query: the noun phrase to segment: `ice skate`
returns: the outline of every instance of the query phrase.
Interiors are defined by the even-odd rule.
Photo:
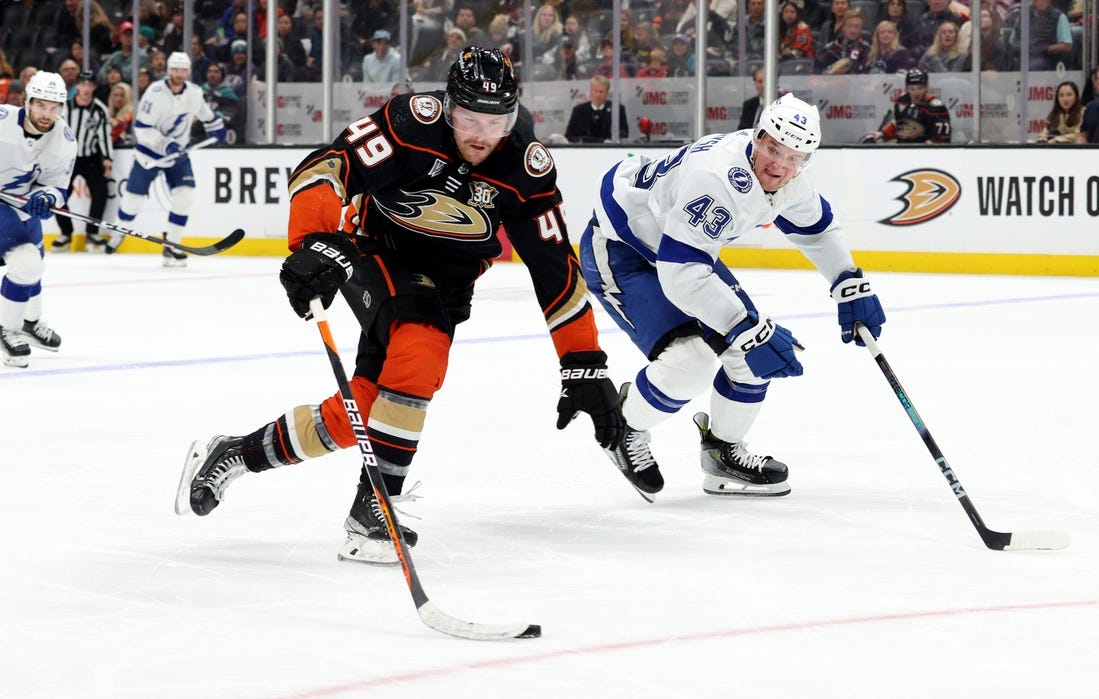
[[[122,243],[124,238],[123,234],[115,234],[105,243],[103,251],[106,255],[114,254]]]
[[[23,368],[29,366],[30,347],[20,331],[0,327],[0,347],[3,357],[3,363],[8,366]]]
[[[61,341],[60,335],[47,326],[41,319],[33,322],[28,320],[24,320],[22,333],[26,342],[32,346],[54,352],[58,351]]]
[[[626,424],[622,439],[615,449],[603,449],[608,457],[617,467],[623,475],[645,500],[650,503],[655,501],[655,494],[661,491],[664,485],[664,481],[658,466],[649,448],[650,436],[648,431],[634,429]],[[624,402],[631,383],[623,383],[619,393],[619,405]]]
[[[164,268],[181,268],[187,266],[187,255],[170,247],[165,244],[162,254]]]
[[[108,244],[108,240],[96,234],[87,234],[85,240],[85,251],[89,253],[104,253]]]
[[[790,487],[787,482],[788,472],[787,466],[769,456],[758,456],[748,451],[745,442],[730,443],[720,440],[709,431],[709,416],[705,413],[697,413],[693,419],[701,434],[701,466],[704,472],[703,490],[710,495],[781,496],[790,493]]]
[[[218,435],[212,438],[205,447],[198,441],[192,443],[188,450],[178,486],[175,504],[175,514],[184,515],[191,511],[200,516],[206,516],[223,501],[229,484],[247,471],[241,451],[242,437]]]
[[[57,238],[51,243],[51,252],[67,252],[71,250],[71,245],[72,239],[70,235],[59,234]]]
[[[394,565],[399,562],[395,547],[390,538],[387,524],[380,502],[371,488],[367,497],[362,497],[364,488],[360,486],[360,496],[344,524],[347,537],[338,554],[338,560],[360,562],[375,565]],[[410,547],[414,547],[418,540],[418,534],[413,530],[398,522],[405,543]],[[413,492],[419,484],[418,481],[406,494],[390,497],[392,504],[419,499]]]

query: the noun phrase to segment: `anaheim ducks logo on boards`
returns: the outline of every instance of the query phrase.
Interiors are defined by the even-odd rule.
[[[533,142],[527,147],[525,155],[525,165],[527,173],[533,177],[539,177],[544,175],[552,169],[553,165],[553,161],[552,157],[548,151],[541,143]]]
[[[909,171],[895,177],[891,181],[905,183],[909,189],[895,199],[904,203],[904,208],[896,214],[878,222],[888,225],[901,226],[917,224],[936,218],[950,209],[960,199],[961,187],[959,183],[952,175],[940,170],[927,168]]]
[[[375,198],[374,203],[385,216],[407,229],[430,236],[470,240],[485,240],[492,236],[493,232],[485,215],[475,207],[458,201],[442,193],[430,191],[409,193],[401,191],[402,200],[396,201],[385,201]]]
[[[411,111],[415,119],[421,123],[426,124],[430,124],[436,122],[442,112],[442,106],[438,99],[429,95],[417,95],[412,98],[410,102]]]

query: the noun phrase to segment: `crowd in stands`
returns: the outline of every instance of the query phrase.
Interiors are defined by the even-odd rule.
[[[407,60],[399,54],[402,36],[398,0],[358,0],[340,5],[337,79],[387,87],[398,83],[441,82],[460,48],[474,43],[500,49],[511,57],[523,80],[589,80],[596,75],[614,77],[614,31],[620,31],[619,77],[687,77],[701,68],[709,75],[748,75],[764,61],[766,22],[778,22],[778,45],[773,47],[781,74],[894,73],[917,67],[929,73],[967,71],[973,66],[970,0],[782,0],[775,18],[766,17],[764,0],[710,0],[705,56],[695,55],[696,0],[629,0],[616,20],[610,0],[540,0],[529,5],[522,0],[413,0],[405,40]],[[264,79],[268,0],[255,0],[251,44],[246,0],[140,0],[138,18],[131,17],[131,0],[11,0],[0,4],[0,102],[20,99],[21,87],[36,69],[57,70],[72,81],[85,62],[98,76],[97,96],[108,105],[116,122],[117,145],[127,144],[134,105],[148,84],[164,76],[166,55],[187,49],[194,60],[192,80],[204,90],[210,103],[242,141],[248,81]],[[980,62],[982,70],[1019,70],[1024,50],[1031,70],[1080,69],[1083,0],[1030,0],[1030,46],[1020,47],[1018,0],[979,0]],[[320,81],[324,14],[319,0],[277,0],[277,78],[287,83]],[[195,19],[190,47],[183,47],[183,4],[192,1]],[[90,45],[83,46],[84,2],[90,4]],[[137,85],[131,85],[134,61],[138,64]]]

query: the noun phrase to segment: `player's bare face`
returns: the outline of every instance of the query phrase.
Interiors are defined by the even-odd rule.
[[[177,93],[183,89],[184,85],[191,72],[184,68],[171,68],[167,71],[170,89]]]
[[[917,84],[907,86],[906,90],[913,104],[914,104],[924,101],[928,91],[927,85]]]
[[[455,107],[450,120],[458,150],[463,159],[475,166],[487,159],[508,133],[510,119],[508,115],[502,115],[479,113],[460,107]]]
[[[28,101],[26,109],[27,116],[34,126],[40,133],[44,133],[48,131],[52,128],[63,108],[63,103],[34,98]]]
[[[776,191],[789,182],[798,172],[805,160],[806,155],[782,144],[769,135],[765,134],[754,142],[753,156],[754,164],[754,173],[765,191],[772,192]]]

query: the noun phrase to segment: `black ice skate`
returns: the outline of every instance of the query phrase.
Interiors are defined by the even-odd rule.
[[[59,234],[57,238],[51,243],[51,251],[56,252],[65,252],[70,250],[72,239],[70,235]]]
[[[164,267],[187,267],[187,255],[166,245],[164,245],[162,254]]]
[[[368,484],[360,484],[358,495],[344,526],[348,537],[338,553],[338,560],[353,561],[376,565],[396,565],[398,561],[395,547],[390,537],[385,517],[380,502]],[[418,540],[418,533],[398,522],[405,543],[410,547],[414,547]],[[411,501],[419,498],[412,493],[420,483],[416,482],[407,494],[389,497],[392,503]]]
[[[61,337],[40,319],[33,322],[28,320],[24,320],[23,327],[23,334],[24,338],[30,345],[54,352],[58,351],[61,341]]]
[[[106,246],[110,243],[107,239],[95,234],[87,234],[86,237],[85,248],[86,252],[93,253],[102,253],[106,252]]]
[[[191,511],[200,516],[206,516],[224,500],[225,492],[231,482],[247,471],[241,451],[242,437],[218,435],[212,438],[204,448],[197,440],[189,448],[177,490],[175,512],[181,516]]]
[[[790,487],[787,482],[788,472],[787,466],[769,456],[758,456],[748,451],[745,442],[730,443],[720,440],[709,431],[709,416],[705,413],[697,413],[693,419],[701,434],[701,466],[704,472],[703,490],[710,495],[781,496],[790,493]]]
[[[19,330],[9,329],[0,327],[0,352],[3,356],[4,365],[23,368],[28,366],[31,349],[23,335]]]
[[[615,449],[603,449],[610,459],[646,502],[654,502],[656,493],[660,492],[665,484],[657,463],[649,450],[650,435],[648,431],[634,429],[626,424],[622,439]],[[619,405],[624,402],[630,386],[628,382],[621,386],[619,394]]]

